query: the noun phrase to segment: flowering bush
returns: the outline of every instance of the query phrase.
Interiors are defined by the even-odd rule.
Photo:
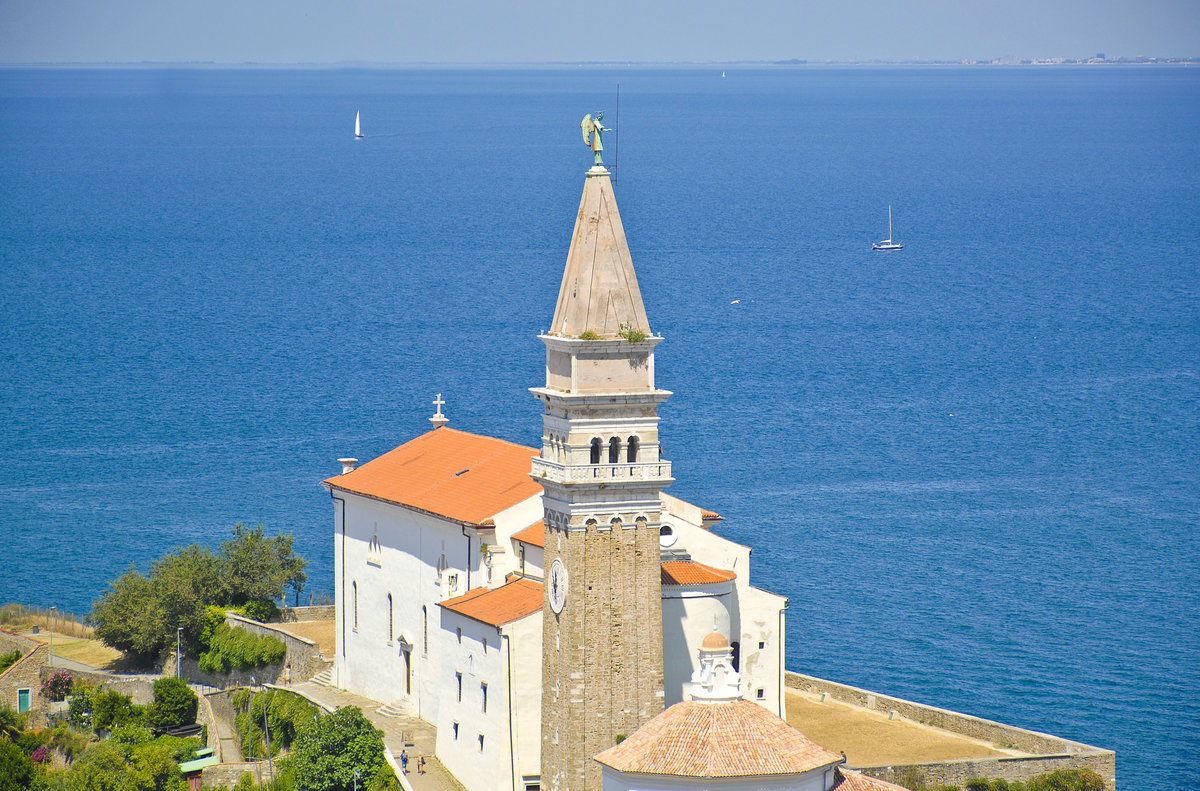
[[[61,670],[51,675],[43,684],[41,688],[41,694],[46,697],[55,702],[62,701],[71,690],[72,682],[72,678],[69,671]]]
[[[49,760],[49,751],[47,745],[42,745],[34,750],[30,757],[32,762],[35,764],[41,764]]]

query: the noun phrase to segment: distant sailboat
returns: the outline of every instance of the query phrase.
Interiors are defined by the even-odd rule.
[[[872,243],[873,250],[884,251],[903,249],[903,243],[898,241],[893,241],[892,236],[892,226],[891,205],[889,205],[889,235],[887,239],[880,242]]]
[[[355,139],[361,139],[365,137],[361,132],[360,111],[356,111],[355,130]]]

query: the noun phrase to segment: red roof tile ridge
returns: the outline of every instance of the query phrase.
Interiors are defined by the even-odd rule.
[[[710,704],[688,701],[676,704],[652,719],[623,742],[597,755],[596,761],[623,772],[691,777],[737,777],[798,774],[839,763],[842,757],[813,742],[783,720],[756,703],[744,700]]]

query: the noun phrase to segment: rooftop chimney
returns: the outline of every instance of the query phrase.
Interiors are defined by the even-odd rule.
[[[342,474],[344,475],[350,473],[355,469],[355,465],[358,463],[358,459],[354,458],[340,458],[337,460],[342,466]]]

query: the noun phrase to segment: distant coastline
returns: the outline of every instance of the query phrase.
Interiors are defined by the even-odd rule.
[[[866,59],[862,60],[808,60],[802,59],[714,61],[553,61],[531,62],[380,62],[353,61],[298,63],[192,61],[84,62],[0,62],[0,68],[15,69],[212,69],[321,70],[325,69],[422,70],[604,68],[683,69],[719,68],[724,69],[750,68],[755,69],[780,68],[908,67],[1114,66],[1200,66],[1200,56],[1179,57],[1133,56],[1108,57],[1099,54],[1092,57],[1063,57],[1021,58],[1017,57],[911,60]]]

